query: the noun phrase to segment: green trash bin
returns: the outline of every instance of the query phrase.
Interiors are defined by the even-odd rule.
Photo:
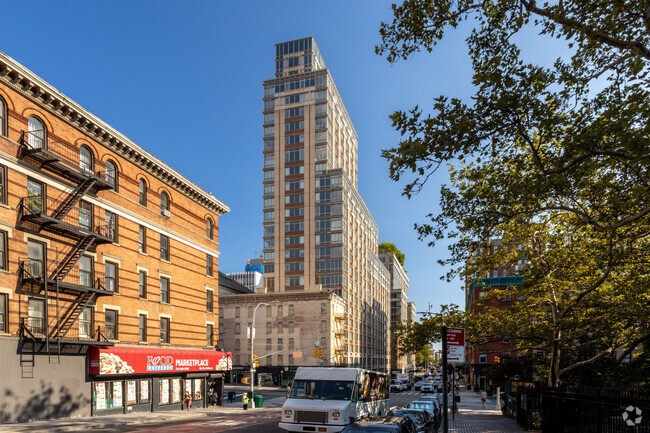
[[[254,400],[255,408],[259,408],[263,407],[263,395],[259,395],[259,394],[254,396]]]

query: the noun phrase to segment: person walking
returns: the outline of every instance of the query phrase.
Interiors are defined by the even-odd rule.
[[[243,409],[246,410],[247,410],[248,402],[248,397],[246,393],[245,392],[242,396]]]
[[[184,400],[185,402],[187,411],[190,411],[191,409],[192,399],[190,393],[186,391]]]
[[[288,399],[290,395],[291,391],[291,387],[289,386],[287,386],[286,389],[286,398]]]
[[[480,396],[482,404],[482,407],[485,408],[486,406],[486,404],[487,394],[485,390],[482,390]]]

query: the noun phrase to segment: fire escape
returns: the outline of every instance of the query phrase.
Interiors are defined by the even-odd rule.
[[[338,365],[345,365],[346,361],[345,354],[346,356],[345,342],[344,323],[345,319],[343,314],[339,313],[335,313],[334,318],[334,338],[333,343],[334,355],[333,364]]]
[[[23,293],[34,299],[43,299],[43,314],[38,317],[28,316],[20,318],[20,342],[19,347],[23,377],[33,377],[34,353],[47,353],[51,362],[58,362],[63,347],[81,353],[87,345],[112,345],[92,320],[81,323],[80,318],[88,308],[94,307],[99,296],[112,296],[114,291],[107,289],[105,277],[95,272],[92,265],[82,267],[80,261],[88,251],[93,251],[97,245],[113,242],[115,228],[113,219],[107,219],[107,215],[97,215],[93,207],[82,209],[80,203],[86,194],[113,188],[111,182],[107,181],[105,169],[96,162],[88,164],[81,161],[79,149],[53,137],[44,138],[43,134],[22,131],[20,139],[20,159],[44,172],[56,175],[64,181],[73,185],[72,192],[61,192],[59,197],[50,197],[45,194],[33,194],[21,198],[18,208],[18,224],[25,230],[38,233],[45,232],[64,249],[45,252],[42,257],[29,257],[20,261],[19,270],[19,285]]]

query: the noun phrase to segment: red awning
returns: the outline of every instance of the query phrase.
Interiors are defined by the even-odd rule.
[[[204,372],[227,371],[232,369],[232,356],[230,352],[225,352],[202,350],[184,350],[153,348],[105,347],[91,346],[88,351],[89,369],[90,375],[112,375],[177,372]]]

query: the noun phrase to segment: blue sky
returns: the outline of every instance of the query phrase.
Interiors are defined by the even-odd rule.
[[[243,2],[219,1],[4,2],[0,49],[78,103],[227,204],[232,212],[220,217],[220,271],[242,271],[246,260],[259,254],[262,248],[262,81],[274,77],[274,44],[307,36],[314,36],[339,90],[359,137],[359,190],[380,229],[380,242],[394,242],[406,256],[405,266],[410,280],[410,297],[420,312],[447,303],[465,304],[460,281],[449,284],[439,280],[445,272],[435,261],[448,253],[444,245],[433,248],[418,240],[412,224],[425,221],[425,215],[436,209],[439,184],[446,180],[446,172],[434,178],[422,193],[409,200],[400,195],[402,186],[388,179],[388,163],[380,157],[381,150],[398,144],[399,138],[387,116],[396,109],[408,109],[417,104],[427,110],[434,96],[441,94],[466,98],[471,94],[469,61],[462,33],[452,33],[433,54],[422,53],[393,66],[374,53],[380,22],[391,20],[390,2],[376,0],[334,1]]]

